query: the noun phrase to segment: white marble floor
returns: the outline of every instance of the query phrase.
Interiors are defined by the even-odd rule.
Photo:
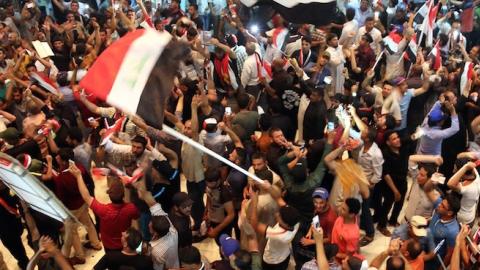
[[[390,239],[384,236],[376,230],[375,238],[374,241],[365,247],[361,248],[361,253],[364,254],[369,261],[373,259],[378,254],[387,248]],[[211,262],[220,259],[218,247],[213,239],[205,239],[205,240],[194,245],[200,250],[201,254],[207,258]],[[84,270],[91,270],[96,263],[104,254],[103,250],[101,251],[86,250],[86,263],[83,265],[79,265],[75,266],[75,269]],[[107,184],[106,183],[106,179],[95,179],[96,188],[95,193],[96,198],[102,202],[108,202],[108,198],[105,192]],[[9,269],[11,270],[15,270],[19,269],[16,264],[16,260],[11,255],[7,249],[0,243],[0,250]],[[33,254],[33,251],[28,246],[26,240],[26,232],[23,236],[25,246],[27,250],[27,254],[30,258]],[[185,179],[182,176],[182,183],[181,187],[183,191],[186,191]],[[82,237],[85,234],[85,229],[80,228]],[[392,231],[394,228],[388,228]],[[410,187],[410,180],[409,185]]]

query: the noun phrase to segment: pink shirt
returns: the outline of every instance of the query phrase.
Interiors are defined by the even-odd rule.
[[[359,225],[358,227],[357,221],[352,224],[344,224],[344,217],[338,217],[335,222],[332,232],[332,236],[331,243],[337,245],[340,253],[345,253],[354,254],[357,252],[360,235]]]

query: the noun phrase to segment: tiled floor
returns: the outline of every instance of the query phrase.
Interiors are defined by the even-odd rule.
[[[361,249],[361,253],[370,261],[387,247],[389,239],[381,234],[377,231],[375,236],[375,240],[367,246]],[[220,257],[218,247],[213,239],[207,239],[202,242],[194,245],[200,250],[201,254],[207,258],[211,262],[219,259]],[[86,256],[87,262],[83,265],[77,265],[74,269],[85,270],[91,270],[96,263],[103,255],[103,251],[98,251],[86,250]],[[105,192],[106,188],[106,179],[96,179],[95,182],[96,187],[95,194],[97,199],[102,202],[108,202],[108,198]],[[16,266],[16,261],[1,243],[0,245],[0,251],[3,255],[4,259],[10,270],[20,269]],[[27,254],[30,258],[33,255],[33,251],[28,246],[26,240],[26,232],[23,236],[25,246],[27,250]],[[185,181],[182,176],[182,190],[186,190],[186,186]],[[85,230],[81,227],[81,235],[85,235]],[[390,228],[391,232],[392,228]]]

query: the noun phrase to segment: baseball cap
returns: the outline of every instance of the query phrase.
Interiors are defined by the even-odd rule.
[[[219,239],[221,249],[223,253],[226,257],[228,257],[233,254],[240,249],[240,245],[238,241],[235,239],[226,234],[222,234]]]
[[[405,82],[406,82],[406,78],[405,78],[401,76],[400,76],[396,78],[391,82],[396,86],[398,86]]]
[[[177,192],[172,198],[173,205],[177,206],[178,207],[184,205],[188,204],[186,203],[191,203],[193,202],[190,198],[188,194],[184,192]]]
[[[445,115],[444,114],[441,110],[442,109],[438,108],[431,111],[428,116],[429,120],[434,122],[438,122],[444,119]]]
[[[312,198],[321,198],[323,200],[327,200],[329,198],[329,194],[327,190],[324,188],[323,188],[319,187],[321,188],[316,188],[312,194]]]
[[[410,221],[410,224],[412,228],[413,233],[417,236],[420,237],[424,237],[427,235],[427,231],[426,229],[427,225],[427,221],[425,217],[420,216],[416,215],[418,216],[413,216]]]

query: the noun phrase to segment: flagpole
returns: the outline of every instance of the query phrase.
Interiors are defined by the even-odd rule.
[[[163,123],[163,131],[172,136],[192,146],[198,150],[213,157],[222,162],[237,170],[261,184],[265,182],[259,178],[255,175],[242,168],[236,164],[214,152],[197,142],[176,131]]]
[[[372,70],[376,70],[375,69],[377,65],[380,61],[385,51],[385,50],[386,49],[382,50],[380,54],[379,54],[373,67],[372,66]]]

